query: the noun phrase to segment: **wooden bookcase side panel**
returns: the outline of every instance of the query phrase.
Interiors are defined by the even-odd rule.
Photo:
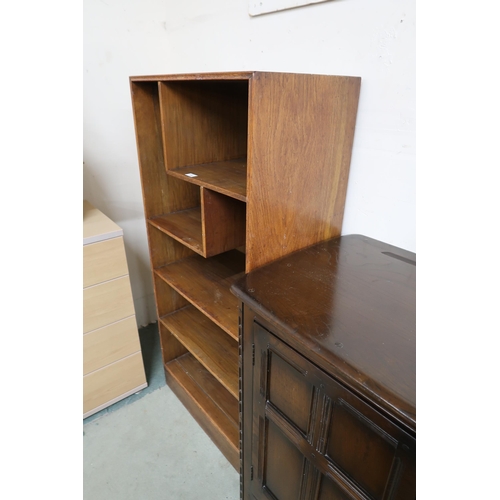
[[[174,360],[187,353],[189,353],[185,346],[181,343],[176,338],[161,321],[158,321],[158,328],[163,362],[164,364]]]
[[[249,117],[247,207],[247,272],[295,251],[340,234],[341,230],[361,78],[324,76],[256,73],[250,81],[249,96]]]
[[[245,234],[246,204],[235,199],[203,187],[201,187],[202,221],[204,256],[210,257],[239,247],[245,245]]]
[[[160,108],[157,83],[132,83],[131,88],[133,109],[143,197],[145,215],[147,219],[197,206],[200,206],[200,193],[196,186],[166,175],[162,141]]]
[[[190,303],[174,289],[170,286],[155,273],[154,276],[154,287],[158,318],[160,318],[184,307]]]
[[[158,83],[161,106],[161,119],[166,170],[171,170],[186,166],[228,160],[245,157],[247,152],[248,90],[248,80],[237,81],[174,81]]]

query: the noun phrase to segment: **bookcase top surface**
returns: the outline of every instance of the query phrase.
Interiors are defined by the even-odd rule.
[[[162,80],[166,81],[185,80],[246,80],[252,77],[255,72],[253,71],[246,71],[242,72],[218,72],[196,73],[175,74],[159,75],[130,76],[130,81],[157,81]]]
[[[313,75],[311,74],[303,73],[281,72],[257,71],[251,70],[253,71],[241,71],[193,73],[154,75],[130,76],[130,82],[164,81],[215,80],[248,80],[258,74],[276,75],[280,74],[285,75]],[[318,74],[315,76],[338,76],[336,77],[342,76],[348,78],[360,78],[360,77],[337,75],[322,75]]]

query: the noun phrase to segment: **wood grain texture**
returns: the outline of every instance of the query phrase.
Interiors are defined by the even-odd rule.
[[[415,254],[361,235],[349,235],[328,241],[293,254],[251,273],[231,290],[284,335],[283,340],[296,349],[309,352],[308,357],[319,367],[328,371],[350,389],[375,402],[380,411],[412,432],[416,430],[416,277]]]
[[[203,255],[202,225],[201,216],[201,207],[197,207],[156,217],[148,220],[148,223],[159,229],[197,253]]]
[[[246,203],[246,190],[247,180],[246,157],[234,160],[200,164],[183,167],[166,171],[170,175],[191,183],[208,188],[212,190],[239,200]],[[196,177],[189,176],[186,174],[194,174]]]
[[[236,340],[232,338],[192,305],[180,310],[159,319],[168,329],[209,372],[237,399],[238,395],[238,346]]]
[[[146,380],[141,352],[138,352],[121,360],[111,364],[99,370],[94,371],[83,377],[83,413],[85,414],[102,405],[132,390],[137,389],[145,384]]]
[[[177,339],[168,329],[161,321],[158,321],[158,326],[160,339],[160,343],[162,351],[162,358],[164,363],[167,363],[189,352],[184,345],[180,343]]]
[[[158,83],[131,83],[131,89],[135,128],[145,215],[147,219],[165,214],[179,211],[200,205],[199,190],[193,185],[165,175],[165,164],[163,154],[162,129],[160,114]]]
[[[163,280],[212,320],[217,325],[234,338],[238,340],[238,300],[230,291],[231,284],[242,275],[244,270],[244,255],[236,250],[207,259],[197,256],[190,257],[186,259],[172,263],[155,271],[157,278]]]
[[[235,469],[239,471],[238,426],[238,422],[228,416],[228,412],[220,408],[230,397],[234,403],[232,412],[234,416],[234,408],[237,412],[238,402],[189,354],[188,354],[165,365],[165,372],[168,385],[187,408],[191,414],[222,452]],[[211,377],[212,383],[206,382]],[[202,379],[202,386],[197,382]]]
[[[245,498],[268,499],[267,490],[279,498],[314,498],[320,482],[320,476],[327,476],[334,482],[340,493],[340,498],[355,498],[359,500],[397,498],[415,498],[415,483],[402,481],[402,471],[413,469],[416,450],[415,438],[375,409],[371,400],[365,401],[309,361],[309,350],[296,351],[260,325],[258,319],[250,332],[255,346],[255,364],[243,375],[253,382],[253,406],[247,410],[254,423],[250,436],[252,449],[256,450],[253,463],[258,465],[257,480],[250,481],[251,494]]]
[[[88,333],[83,336],[83,374],[85,375],[89,373],[137,352],[141,351],[136,320],[135,316],[133,316]]]
[[[159,83],[160,89],[161,115],[163,127],[163,140],[167,170],[186,166],[234,159],[244,157],[247,151],[247,113],[248,81],[215,81],[197,80],[195,81],[175,81]]]
[[[123,238],[123,236],[118,237],[95,243],[84,245],[83,250],[83,286],[86,287],[123,276],[128,274],[128,268]]]
[[[151,269],[158,268],[178,260],[194,255],[196,254],[185,245],[173,238],[169,236],[163,231],[152,224],[147,223],[147,227],[148,239],[150,247],[150,255]]]
[[[247,210],[247,272],[295,251],[340,234],[341,230],[360,86],[360,78],[328,76],[256,73],[250,82],[249,115]]]
[[[149,241],[151,266],[154,271],[155,295],[159,317],[177,311],[189,302],[235,340],[238,336],[238,303],[228,289],[241,272],[253,270],[284,255],[340,233],[359,88],[359,78],[253,72],[227,72],[219,73],[140,76],[130,78],[141,178]],[[214,427],[201,402],[207,396],[197,383],[189,396],[184,386],[190,378],[182,379],[180,363],[171,362],[177,378],[166,370],[167,377],[181,398],[236,468],[237,464],[233,447]],[[161,321],[160,332],[164,361],[193,359],[191,355],[185,357],[186,348]],[[201,210],[198,221],[181,221],[177,214],[190,209]],[[223,393],[233,397],[225,388],[222,393],[216,389],[209,405],[218,405]],[[243,248],[247,258],[242,253],[225,251],[231,248]],[[216,384],[221,384],[205,370]],[[197,177],[185,177],[190,172]]]
[[[230,423],[233,430],[238,428],[238,424],[239,416],[238,407],[233,396],[219,384],[217,380],[190,354],[179,359],[177,361],[204,393],[215,396],[211,398],[217,406],[227,418]]]
[[[248,80],[255,73],[252,71],[247,71],[245,72],[218,72],[196,73],[175,74],[169,75],[153,75],[131,76],[130,79],[131,82],[154,82],[163,81],[167,82],[172,81],[195,80],[197,81],[208,80]]]
[[[205,188],[201,187],[202,214],[203,254],[204,257],[210,257],[231,250],[235,249],[245,244],[245,229],[246,207],[245,203]]]
[[[154,272],[154,281],[155,293],[157,297],[157,303],[156,301],[158,318],[160,318],[184,307],[190,303],[163,279]]]
[[[126,276],[90,287],[83,289],[83,331],[86,333],[135,314],[133,299],[128,275]]]

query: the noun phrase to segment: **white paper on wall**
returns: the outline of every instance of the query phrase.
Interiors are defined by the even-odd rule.
[[[285,10],[290,9],[297,7],[329,1],[333,0],[249,0],[249,14],[252,16],[256,16],[267,13]]]

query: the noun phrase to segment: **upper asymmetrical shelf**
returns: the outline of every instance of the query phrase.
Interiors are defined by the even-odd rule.
[[[244,202],[247,201],[246,193],[247,179],[247,166],[246,157],[232,160],[208,163],[181,167],[171,170],[167,170],[167,174],[179,178],[197,185],[209,188],[217,192]]]

